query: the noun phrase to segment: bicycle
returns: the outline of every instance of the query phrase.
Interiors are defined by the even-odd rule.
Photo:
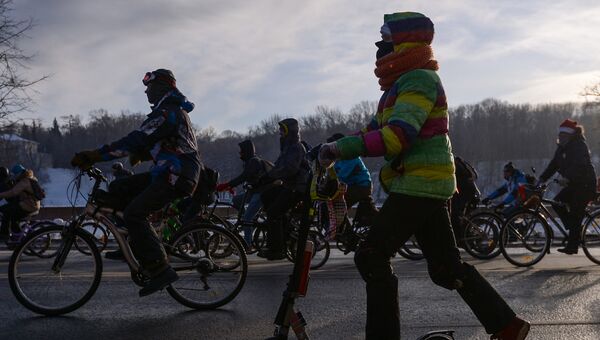
[[[550,252],[553,240],[557,239],[554,230],[558,230],[562,237],[560,244],[564,246],[568,237],[568,232],[560,222],[551,213],[545,205],[551,205],[567,207],[564,203],[542,198],[548,187],[544,185],[536,188],[531,186],[528,190],[533,193],[521,210],[514,213],[503,224],[500,235],[500,248],[507,261],[514,265],[522,267],[531,266],[541,261],[546,254]],[[588,208],[582,224],[581,245],[586,256],[594,263],[600,264],[600,210],[592,210]]]
[[[100,194],[105,192],[99,188],[101,183],[107,181],[99,169],[93,168],[80,172],[73,181],[80,184],[82,175],[86,174],[95,181],[83,213],[65,226],[50,226],[41,228],[28,235],[12,254],[9,264],[8,277],[12,293],[23,306],[36,313],[47,315],[58,315],[72,312],[86,303],[94,294],[100,282],[102,274],[102,260],[93,236],[81,227],[85,219],[91,219],[105,225],[112,234],[123,252],[133,282],[139,286],[143,286],[148,282],[149,278],[134,256],[127,240],[128,230],[114,222],[123,215],[101,199]],[[248,268],[246,256],[244,249],[235,236],[225,229],[201,221],[192,221],[174,234],[173,241],[164,245],[173,268],[179,274],[180,279],[165,289],[178,302],[188,307],[196,309],[214,309],[226,304],[236,297],[244,285]],[[40,239],[51,240],[49,247],[55,254],[49,258],[23,258],[25,250]],[[232,248],[236,250],[226,257],[218,256],[221,249]],[[88,251],[89,255],[81,253],[73,245],[78,242]],[[77,194],[80,194],[79,185],[75,184]]]

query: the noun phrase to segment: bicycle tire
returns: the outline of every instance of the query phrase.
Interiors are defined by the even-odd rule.
[[[90,221],[82,223],[81,228],[91,234],[96,241],[99,253],[105,250],[107,246],[108,240],[109,235],[107,229],[99,223],[95,221]],[[75,243],[74,246],[81,252],[86,255],[90,255],[89,251],[84,247],[80,247],[78,243]],[[90,226],[92,231],[85,228]]]
[[[167,291],[176,301],[190,308],[202,310],[209,309],[215,309],[228,303],[236,297],[244,286],[248,270],[248,265],[244,247],[232,232],[212,224],[192,221],[177,232],[173,237],[173,241],[170,245],[172,258],[171,265],[180,274],[180,279],[167,287]],[[220,265],[228,259],[210,257],[215,240],[231,243],[236,250],[233,254],[238,257],[229,260],[240,263],[234,266],[226,266],[233,269],[226,269]],[[229,279],[233,278],[233,274],[240,274],[237,278],[233,279],[231,287],[226,288],[223,296],[217,296],[219,288],[215,289],[215,285],[223,284]],[[199,283],[204,285],[203,289],[190,288],[184,285],[190,281],[193,288]],[[183,260],[184,264],[179,266],[178,262]],[[208,284],[210,278],[212,289]],[[229,243],[222,247],[230,247]],[[193,298],[189,294],[197,294]]]
[[[55,256],[56,254],[52,252],[48,252],[50,244],[50,239],[40,240],[40,241],[36,243],[35,247],[30,246],[28,249],[24,250],[24,253],[31,256],[37,256],[41,258],[49,258]],[[29,233],[44,227],[53,226],[60,226],[52,221],[39,221],[30,225],[30,229]]]
[[[73,283],[73,288],[78,287],[77,280],[85,280],[87,276],[78,277],[79,273],[68,275],[62,272],[67,268],[89,268],[89,266],[77,264],[77,259],[92,259],[94,272],[89,286],[81,296],[63,306],[53,306],[47,305],[48,301],[33,301],[31,294],[26,293],[23,287],[28,276],[26,271],[22,271],[20,258],[26,248],[37,238],[45,235],[54,240],[53,236],[47,236],[51,233],[63,237],[65,228],[61,226],[47,226],[39,229],[29,234],[15,250],[10,258],[8,274],[9,284],[12,292],[21,305],[36,313],[49,316],[65,314],[73,311],[84,305],[95,293],[100,283],[102,272],[102,260],[95,243],[88,233],[80,229],[73,230],[73,237],[80,238],[90,247],[91,256],[83,255],[72,246],[65,248],[65,239],[57,243],[58,248],[56,252],[57,256],[62,255],[64,250],[68,252],[65,261],[75,259],[69,262],[69,266],[61,266],[61,270],[57,273],[51,269],[56,259],[29,257],[24,263],[30,265],[34,261],[48,260],[46,265],[39,263],[40,268],[48,268],[50,276],[44,280],[35,280],[40,283],[33,286],[38,286],[42,283],[47,283],[53,278],[58,280],[61,289],[42,289],[46,295],[63,293],[66,284]],[[37,278],[39,275],[29,275],[30,278]],[[51,299],[54,304],[57,299]]]
[[[589,217],[586,221],[582,230],[581,241],[582,239],[582,248],[584,252],[588,259],[597,264],[600,264],[600,211],[594,211]]]
[[[312,257],[310,269],[318,269],[322,267],[329,259],[331,250],[330,245],[323,234],[313,230],[309,230],[307,240],[312,241],[314,246],[313,259]],[[289,261],[293,263],[295,262],[296,253],[296,249],[297,235],[296,237],[288,239],[286,250],[286,256]]]
[[[500,230],[502,226],[502,218],[496,214],[487,212],[480,212],[467,217],[467,221],[464,232],[463,239],[464,249],[472,256],[478,259],[491,259],[496,257],[501,254],[499,243]]]
[[[542,260],[550,248],[552,240],[552,233],[550,227],[544,217],[538,213],[526,210],[514,214],[506,220],[502,227],[500,235],[500,245],[501,251],[506,260],[515,266],[524,267],[532,266]]]
[[[421,252],[420,247],[417,242],[414,236],[410,236],[412,237],[404,243],[397,251],[397,253],[401,256],[405,258],[413,261],[417,261],[421,260],[425,258],[424,254]],[[415,248],[412,248],[408,245],[406,245],[410,242],[413,246]],[[414,251],[413,249],[418,249],[418,251]]]

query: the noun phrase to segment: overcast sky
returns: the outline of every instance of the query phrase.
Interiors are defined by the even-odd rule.
[[[379,0],[251,0],[162,0],[158,1],[126,0],[16,0],[14,15],[18,18],[33,17],[38,24],[21,44],[27,52],[37,54],[27,74],[31,77],[46,75],[52,76],[38,86],[32,115],[50,123],[52,118],[68,114],[87,116],[89,111],[101,108],[117,113],[123,110],[145,113],[149,111],[141,79],[146,71],[161,68],[173,69],[179,88],[196,106],[191,119],[201,128],[212,126],[219,130],[230,129],[240,131],[275,113],[291,116],[299,116],[312,113],[317,105],[326,105],[346,111],[361,100],[377,100],[381,93],[373,73],[375,48],[384,14],[399,11],[419,11],[431,17],[436,29],[433,46],[450,106],[472,103],[491,97],[514,102],[540,103],[584,100],[579,94],[584,86],[600,81],[600,1],[493,0],[411,0],[401,1]]]

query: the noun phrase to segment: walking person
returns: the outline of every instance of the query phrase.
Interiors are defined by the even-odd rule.
[[[400,339],[400,320],[398,302],[398,281],[390,263],[390,258],[412,235],[416,236],[427,262],[430,278],[436,284],[449,290],[456,290],[493,339],[524,339],[529,331],[529,323],[519,318],[475,267],[462,261],[454,239],[448,211],[448,201],[455,191],[454,165],[448,133],[448,113],[445,93],[437,73],[438,63],[433,58],[431,46],[434,30],[432,21],[421,13],[405,12],[385,15],[381,30],[382,40],[375,44],[378,48],[375,74],[383,91],[375,118],[359,136],[349,136],[332,143],[324,144],[319,155],[322,166],[329,166],[337,159],[351,159],[358,156],[385,157],[387,162],[380,171],[380,180],[384,189],[389,193],[366,239],[355,253],[355,263],[366,284],[367,304],[366,339]]]

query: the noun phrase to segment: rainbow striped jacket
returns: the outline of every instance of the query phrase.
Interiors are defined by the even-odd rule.
[[[379,103],[378,112],[367,127],[361,131],[360,135],[344,137],[336,142],[342,159],[350,159],[360,156],[375,157],[384,156],[387,162],[380,171],[379,179],[386,192],[399,193],[406,195],[448,200],[456,190],[456,182],[454,174],[454,164],[448,132],[448,114],[446,98],[439,76],[434,70],[416,69],[401,75],[390,89],[384,92]]]

